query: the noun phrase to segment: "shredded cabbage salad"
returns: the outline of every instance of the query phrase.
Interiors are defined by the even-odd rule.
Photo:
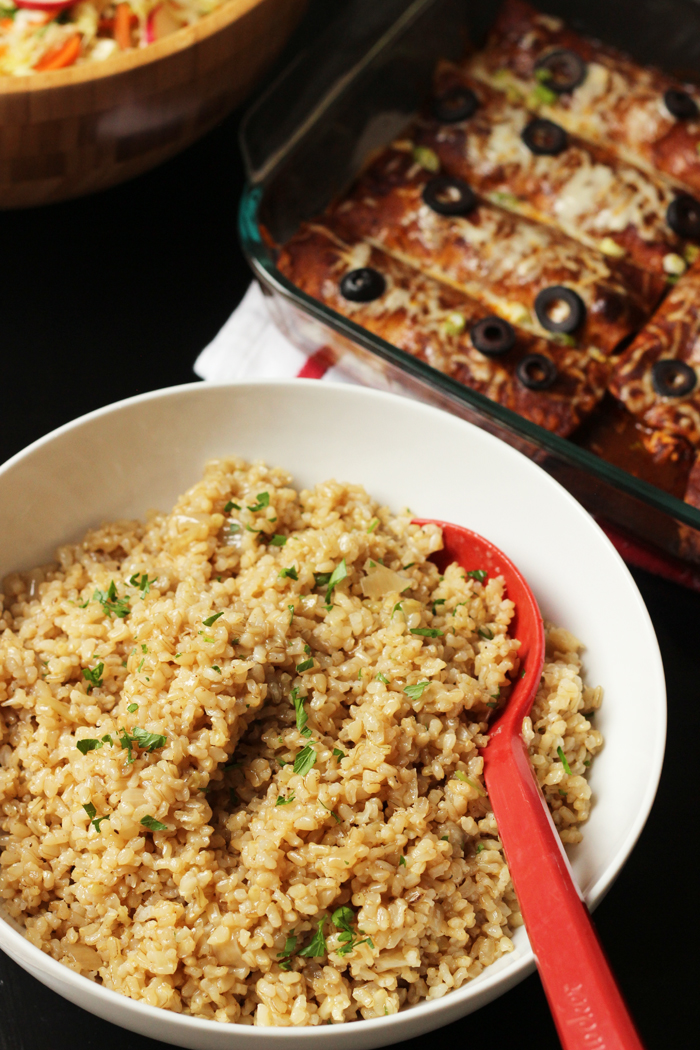
[[[36,72],[64,68],[72,65],[103,60],[120,51],[144,47],[198,20],[224,4],[227,0],[132,0],[116,3],[111,0],[87,0],[76,2],[65,0],[0,0],[0,75],[22,76]]]

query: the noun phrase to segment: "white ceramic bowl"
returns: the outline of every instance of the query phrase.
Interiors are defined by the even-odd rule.
[[[79,539],[86,529],[106,519],[142,515],[152,507],[168,510],[178,495],[199,478],[205,459],[234,453],[289,468],[305,486],[331,477],[364,484],[368,491],[397,510],[408,505],[417,515],[462,523],[491,539],[508,554],[528,578],[546,616],[585,640],[588,681],[605,685],[605,697],[598,723],[607,741],[590,775],[596,802],[581,845],[570,851],[575,875],[590,906],[600,901],[625,862],[645,822],[657,788],[665,742],[665,688],[659,649],[644,603],[626,567],[598,526],[574,499],[538,466],[490,435],[450,415],[403,398],[358,387],[296,380],[215,386],[195,384],[139,396],[85,416],[43,438],[0,468],[0,575],[47,561],[58,543]],[[220,1024],[154,1008],[128,999],[75,974],[27,942],[14,924],[0,920],[0,947],[40,981],[78,1005],[121,1026],[168,1043],[203,1050],[284,1048],[373,1048],[413,1037],[459,1018],[505,992],[533,969],[534,961],[524,930],[516,931],[516,950],[453,994],[386,1018],[329,1027],[272,1029]]]

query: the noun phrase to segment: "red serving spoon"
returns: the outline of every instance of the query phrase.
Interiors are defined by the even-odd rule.
[[[437,524],[443,532],[444,549],[432,558],[441,570],[456,560],[465,570],[485,569],[490,576],[503,576],[508,597],[516,604],[509,633],[520,640],[520,672],[513,684],[507,706],[490,730],[488,746],[482,751],[486,785],[527,931],[563,1050],[644,1050],[641,1042],[575,882],[560,839],[531,768],[522,733],[523,718],[529,713],[540,681],[545,649],[542,616],[529,586],[514,564],[492,543],[468,529],[443,522],[423,519],[414,524]]]

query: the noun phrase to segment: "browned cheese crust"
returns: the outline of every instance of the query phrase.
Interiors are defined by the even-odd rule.
[[[415,144],[405,139],[382,153],[360,178],[351,192],[330,211],[327,223],[351,239],[365,239],[403,261],[465,292],[505,318],[546,338],[554,338],[537,320],[534,305],[538,293],[551,286],[565,286],[578,294],[587,308],[584,323],[575,334],[577,345],[596,348],[606,354],[614,350],[621,340],[639,328],[651,313],[665,284],[661,278],[618,260],[613,260],[541,223],[534,223],[481,199],[469,213],[456,216],[439,214],[424,202],[423,194],[434,175],[415,160]],[[574,343],[571,335],[564,341]]]
[[[359,240],[347,243],[326,228],[312,224],[305,227],[282,249],[277,264],[280,271],[301,290],[397,347],[422,360],[478,392],[552,432],[566,437],[590,413],[604,393],[609,363],[569,347],[561,347],[516,328],[516,343],[506,355],[495,358],[479,353],[472,344],[469,333],[474,324],[488,315],[490,310],[456,290],[425,275]],[[386,285],[383,295],[370,302],[353,302],[340,293],[340,282],[347,272],[369,266],[382,274]],[[529,354],[541,354],[556,364],[557,378],[547,390],[529,390],[517,377],[517,365]]]
[[[508,88],[525,98],[527,105],[586,139],[608,147],[623,158],[663,173],[694,192],[700,192],[700,119],[677,119],[663,103],[667,89],[685,90],[700,106],[700,91],[694,86],[681,83],[655,69],[641,67],[624,55],[602,44],[582,38],[566,27],[561,20],[541,13],[521,0],[505,0],[486,48],[469,61],[468,67],[474,76],[502,89]],[[546,89],[546,82],[536,80],[536,62],[548,53],[561,47],[576,52],[587,64],[586,77],[570,92],[558,95]]]
[[[665,214],[676,193],[671,185],[663,179],[624,162],[608,150],[591,145],[561,129],[561,152],[537,155],[526,144],[522,134],[535,118],[521,101],[482,83],[451,63],[441,62],[436,72],[434,94],[437,101],[464,87],[474,93],[480,106],[469,119],[445,123],[429,115],[421,124],[416,141],[435,152],[445,172],[462,178],[491,202],[532,219],[559,227],[566,234],[613,257],[624,258],[641,267],[661,275],[682,272],[687,245],[668,225]]]
[[[648,426],[686,440],[696,448],[700,447],[700,323],[700,264],[696,263],[670,292],[656,313],[616,362],[610,384],[610,391],[625,404],[628,409]],[[666,358],[683,362],[695,372],[695,384],[689,392],[681,396],[664,396],[655,388],[653,366]]]

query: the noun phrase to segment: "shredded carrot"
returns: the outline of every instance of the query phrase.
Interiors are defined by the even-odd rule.
[[[82,40],[80,34],[75,34],[69,37],[61,47],[45,53],[33,67],[37,71],[46,71],[59,69],[72,65],[79,56],[81,47]]]
[[[120,49],[127,49],[132,46],[131,31],[132,12],[128,3],[119,3],[116,7],[114,23],[114,37]]]
[[[13,19],[9,18],[2,18],[0,21],[0,29],[10,29],[13,24]]]

